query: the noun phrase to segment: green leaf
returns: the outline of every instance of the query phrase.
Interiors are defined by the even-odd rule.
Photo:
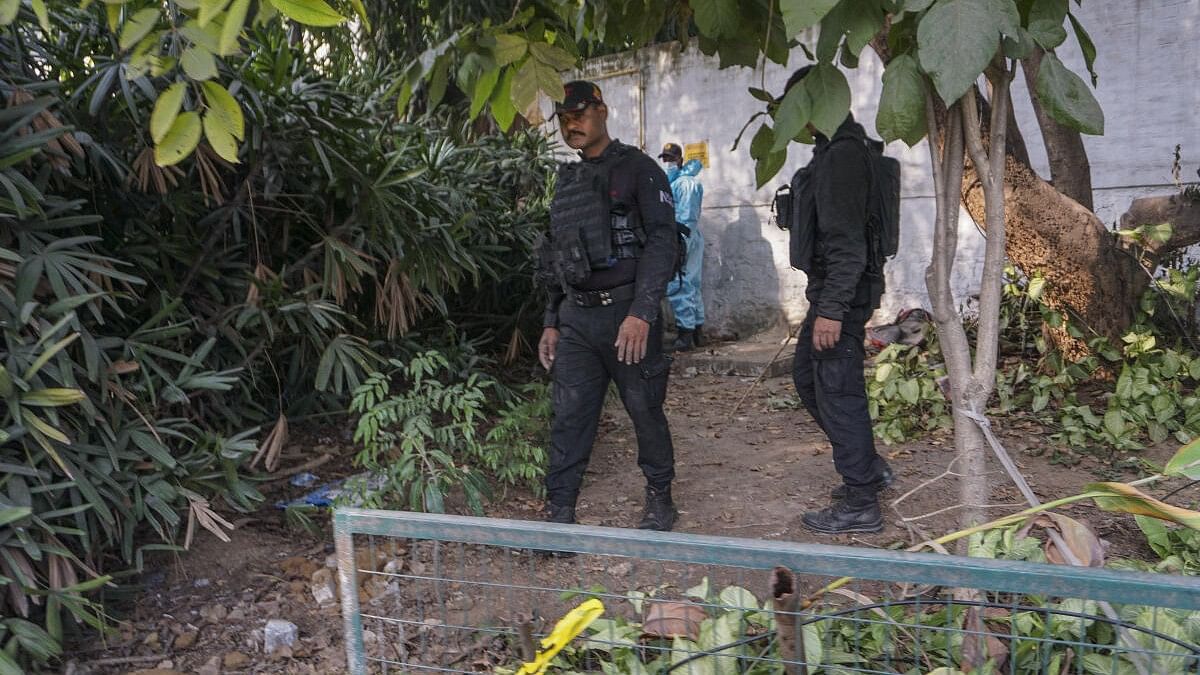
[[[1069,13],[1068,16],[1085,61],[1085,64],[1091,78],[1091,83],[1093,87],[1097,86],[1098,80],[1098,76],[1094,68],[1097,55],[1097,49],[1091,37],[1079,21],[1074,15]]]
[[[1018,32],[1017,36],[1013,38],[1005,37],[1003,40],[1003,46],[1004,54],[1007,58],[1016,59],[1025,59],[1030,57],[1037,46],[1026,29],[1021,28]]]
[[[441,101],[444,96],[448,82],[449,57],[445,55],[437,58],[432,68],[432,74],[430,78],[427,100],[429,109],[435,108]]]
[[[788,143],[804,129],[811,119],[812,115],[812,102],[805,84],[815,73],[811,73],[804,80],[794,86],[788,91],[775,114],[774,142],[770,147],[769,152],[777,152],[787,147]],[[752,157],[764,157],[763,152],[756,156],[753,140],[750,148]],[[756,133],[755,142],[758,137]]]
[[[472,97],[470,109],[470,117],[473,121],[478,115],[491,96],[499,81],[501,70],[500,68],[493,68],[482,73],[476,80]]]
[[[213,23],[203,27],[197,20],[188,20],[180,31],[180,34],[191,42],[208,51],[214,53],[218,52],[220,48],[221,29],[220,25]]]
[[[135,13],[124,23],[119,39],[119,48],[123,51],[129,50],[136,45],[154,29],[161,15],[161,8],[146,8]]]
[[[901,398],[911,405],[917,404],[920,396],[920,385],[918,381],[914,379],[905,379],[898,382],[898,390]]]
[[[48,11],[44,0],[31,0],[31,6],[38,20],[40,26],[44,32],[49,33],[51,29],[50,26]]]
[[[319,27],[328,27],[340,24],[347,19],[322,0],[269,0],[270,4],[290,19],[302,24]]]
[[[1184,476],[1193,480],[1200,480],[1200,437],[1179,449],[1166,464],[1163,473],[1168,476]]]
[[[539,79],[537,69],[537,62],[533,59],[527,59],[514,75],[511,86],[511,100],[513,105],[518,112],[526,111],[535,102],[539,84]]]
[[[576,58],[562,48],[545,43],[539,42],[534,42],[529,44],[529,49],[535,59],[557,71],[573,68],[576,64]]]
[[[1020,14],[1014,0],[991,0],[993,9],[997,19],[997,25],[1002,35],[1013,38],[1017,37],[1022,29]]]
[[[818,59],[824,62],[832,61],[838,46],[845,36],[846,48],[852,58],[857,56],[884,25],[885,15],[877,0],[842,0],[839,4],[822,19],[817,48]],[[847,51],[843,51],[843,60],[847,58]]]
[[[1034,0],[1028,19],[1028,31],[1032,38],[1046,50],[1053,50],[1065,42],[1067,35],[1063,25],[1068,13],[1068,0]]]
[[[562,80],[557,70],[540,62],[534,61],[535,72],[539,89],[556,102],[563,102],[565,93]]]
[[[23,394],[20,398],[21,403],[28,406],[47,407],[61,407],[75,404],[88,399],[82,390],[71,388],[45,388]]]
[[[1106,430],[1115,438],[1120,438],[1126,431],[1126,424],[1123,413],[1119,410],[1114,409],[1106,412],[1104,419],[1104,425]]]
[[[1104,113],[1086,83],[1077,75],[1064,66],[1054,53],[1046,53],[1041,62],[1037,76],[1036,87],[1038,98],[1049,115],[1061,124],[1085,134],[1101,135],[1104,133]]]
[[[804,30],[817,24],[838,4],[838,0],[780,0],[779,6],[788,39],[793,38]]]
[[[369,31],[371,28],[369,17],[363,0],[350,0],[351,5],[357,15],[362,22],[364,27]]]
[[[178,116],[160,142],[156,145],[154,153],[156,164],[163,167],[173,165],[190,155],[197,145],[201,137],[202,125],[199,115],[195,112],[185,112]]]
[[[817,130],[829,137],[833,136],[849,114],[851,98],[850,89],[845,77],[838,68],[829,64],[820,64],[805,77],[801,83],[806,90],[811,104],[811,121]]]
[[[208,81],[201,84],[208,110],[206,117],[211,116],[217,118],[216,122],[237,140],[244,140],[244,117],[240,106],[234,97],[220,83]]]
[[[161,142],[179,115],[187,86],[183,81],[171,85],[158,96],[151,115],[150,124],[151,137],[155,143]]]
[[[750,144],[750,156],[755,159],[760,159],[764,158],[770,154],[774,145],[775,134],[772,127],[764,123],[756,132]]]
[[[503,67],[519,60],[524,57],[527,51],[529,43],[525,38],[519,35],[511,34],[500,34],[495,36],[496,41],[495,54],[495,59],[498,65]]]
[[[6,26],[10,24],[15,20],[20,8],[21,0],[0,0],[0,26]]]
[[[904,0],[902,11],[905,12],[909,12],[918,13],[926,10],[933,4],[933,0]]]
[[[930,76],[938,93],[948,105],[956,101],[973,85],[999,49],[1000,30],[997,15],[993,12],[992,0],[939,0],[920,22],[917,33],[921,66]]]
[[[203,118],[203,126],[204,134],[210,145],[219,156],[229,162],[235,164],[239,163],[238,156],[238,143],[224,120],[217,114],[210,110]]]
[[[221,30],[217,52],[222,55],[230,55],[237,51],[241,33],[243,29],[251,0],[233,0]]]
[[[199,0],[199,10],[197,19],[201,27],[206,26],[212,19],[223,11],[230,0]]]
[[[1200,512],[1190,510],[1174,506],[1148,496],[1128,484],[1107,482],[1090,484],[1086,488],[1087,493],[1091,496],[1099,508],[1109,511],[1148,516],[1170,522],[1174,522],[1200,531]]]
[[[181,65],[186,75],[193,80],[202,81],[214,78],[218,74],[216,61],[213,53],[198,45],[193,45],[185,49],[181,57]]]
[[[786,162],[787,156],[787,150],[786,148],[777,152],[771,152],[767,156],[757,160],[756,165],[756,187],[760,188],[776,175]]]
[[[927,133],[925,81],[915,58],[905,53],[892,59],[882,75],[882,85],[875,128],[884,141],[902,140],[911,147],[916,145]]]
[[[27,517],[32,514],[32,509],[28,507],[4,507],[0,509],[0,527],[4,526]]]
[[[741,18],[737,0],[691,0],[690,4],[697,27],[704,35],[714,38],[725,36],[731,37],[736,34],[741,22]],[[830,0],[820,0],[825,3]]]
[[[510,67],[505,70],[489,101],[489,105],[492,115],[500,126],[501,130],[506,131],[510,128],[515,119],[517,112],[512,102],[511,93],[511,88],[515,73],[515,69]]]

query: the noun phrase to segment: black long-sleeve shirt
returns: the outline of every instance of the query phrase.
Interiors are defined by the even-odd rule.
[[[868,261],[867,221],[871,172],[864,143],[865,133],[861,126],[849,116],[831,140],[819,135],[812,165],[815,195],[817,235],[813,267],[806,290],[806,296],[820,317],[841,321],[850,307],[877,306],[882,290],[882,280],[869,278],[864,274]]]
[[[579,290],[603,290],[635,282],[635,296],[628,314],[652,323],[657,318],[667,285],[675,271],[678,242],[671,189],[665,174],[657,162],[636,148],[630,148],[614,167],[608,180],[612,204],[624,203],[635,211],[645,235],[645,243],[638,258],[619,259],[613,267],[601,270],[593,270],[586,283],[579,286]],[[557,327],[559,306],[566,296],[560,287],[551,287],[543,321],[543,327]],[[622,146],[615,138],[599,157],[582,159],[587,162],[601,162]]]

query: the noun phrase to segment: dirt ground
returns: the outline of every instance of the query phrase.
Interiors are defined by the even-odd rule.
[[[136,595],[110,609],[119,629],[105,644],[98,639],[71,649],[65,673],[199,673],[210,675],[226,672],[317,673],[344,672],[345,664],[338,604],[319,605],[312,592],[314,575],[323,580],[333,571],[321,572],[333,550],[331,537],[321,538],[287,528],[273,502],[304,492],[281,481],[267,489],[266,506],[236,530],[229,545],[201,532],[191,552],[173,560],[165,559],[143,577]],[[689,373],[676,366],[666,403],[675,442],[678,477],[673,491],[681,513],[677,531],[725,536],[880,547],[907,546],[929,535],[954,530],[954,511],[906,524],[901,520],[932,513],[956,503],[954,479],[947,477],[908,495],[898,509],[887,509],[887,527],[879,534],[829,537],[806,532],[798,521],[804,511],[823,506],[837,480],[827,443],[807,414],[797,408],[788,377],[763,379],[732,419],[728,415],[754,378]],[[631,425],[617,401],[609,401],[577,514],[582,524],[631,528],[641,513],[642,486]],[[1077,456],[1070,467],[1050,451],[1047,431],[1032,422],[1000,422],[998,433],[1036,493],[1044,500],[1073,493],[1090,481],[1135,478],[1126,457]],[[888,503],[946,472],[953,454],[950,434],[938,433],[914,442],[880,449],[896,471],[897,482],[885,495]],[[1111,517],[1088,506],[1066,511],[1089,524],[1110,544],[1109,554],[1149,559],[1152,555],[1131,520]],[[294,622],[300,638],[291,649],[268,657],[263,654],[263,625],[275,618]],[[533,520],[542,504],[529,494],[512,491],[488,509],[490,516]],[[350,473],[345,429],[332,429],[312,441],[341,451],[342,458],[316,470],[323,480]],[[1009,506],[994,509],[996,516],[1019,509],[1019,495],[1002,473],[995,473],[991,504]],[[600,567],[585,579],[618,584],[631,570]],[[1140,458],[1160,463],[1176,449],[1169,444],[1140,453]],[[295,447],[290,462],[300,464],[313,447]],[[409,554],[408,570],[425,564],[415,548]],[[563,564],[562,574],[586,576],[579,566]],[[554,577],[559,563],[551,562],[538,572]]]

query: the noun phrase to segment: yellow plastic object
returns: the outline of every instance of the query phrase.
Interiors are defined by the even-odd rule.
[[[604,613],[604,605],[597,599],[589,599],[572,610],[559,620],[549,635],[541,640],[541,648],[533,662],[525,663],[515,675],[543,675],[552,659],[556,655],[577,636]]]

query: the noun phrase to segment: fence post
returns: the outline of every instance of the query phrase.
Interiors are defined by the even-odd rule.
[[[352,675],[366,675],[365,654],[361,617],[357,589],[357,573],[352,530],[343,513],[339,510],[334,511],[334,532],[343,619],[348,672]]]

